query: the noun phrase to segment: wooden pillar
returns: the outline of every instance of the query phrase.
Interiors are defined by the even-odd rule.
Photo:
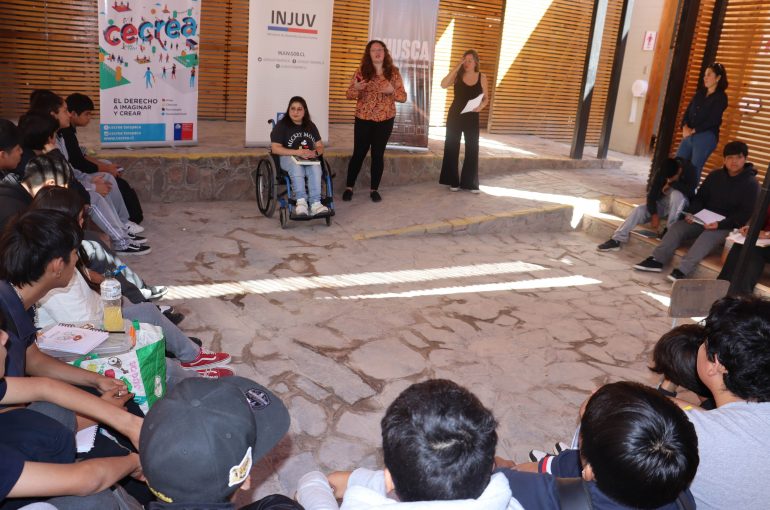
[[[608,5],[608,0],[594,0],[594,6],[592,14],[591,25],[584,65],[577,111],[570,155],[571,159],[582,159],[588,123],[592,97],[595,85],[601,48],[601,44]]]
[[[612,128],[619,87],[627,40],[631,24],[631,16],[634,5],[634,0],[623,0],[613,62],[605,107],[604,118],[597,151],[597,159],[606,159]]]

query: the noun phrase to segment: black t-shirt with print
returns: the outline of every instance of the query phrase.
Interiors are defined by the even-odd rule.
[[[288,124],[283,122],[278,122],[275,126],[271,133],[271,142],[280,144],[284,147],[292,149],[305,149],[314,150],[317,142],[321,141],[321,136],[316,126],[311,122],[307,129],[293,123]]]

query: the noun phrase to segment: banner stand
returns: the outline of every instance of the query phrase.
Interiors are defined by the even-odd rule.
[[[334,4],[332,0],[294,0],[289,6],[285,0],[249,0],[249,37],[245,147],[261,147],[270,145],[268,119],[279,120],[286,111],[290,97],[301,96],[306,100],[310,114],[324,141],[328,141],[329,65],[330,58],[332,21]]]
[[[394,65],[399,68],[407,94],[407,102],[396,104],[397,111],[393,130],[388,145],[390,149],[400,148],[428,150],[430,99],[435,43],[436,23],[438,12],[439,0],[371,0],[369,34],[371,39],[381,40],[386,44],[393,60]]]

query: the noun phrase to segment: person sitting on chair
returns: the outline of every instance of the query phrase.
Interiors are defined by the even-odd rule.
[[[295,216],[308,216],[308,197],[310,205],[310,215],[315,216],[321,214],[328,213],[329,209],[321,203],[321,186],[322,168],[318,161],[308,161],[306,165],[297,162],[304,160],[311,160],[321,155],[324,149],[318,129],[311,120],[306,101],[300,96],[291,97],[285,114],[275,125],[271,133],[271,150],[273,154],[279,156],[280,166],[289,174],[296,201]],[[304,184],[307,176],[307,190]]]

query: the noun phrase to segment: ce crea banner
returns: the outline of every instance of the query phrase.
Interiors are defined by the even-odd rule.
[[[160,146],[193,145],[197,143],[197,115],[199,64],[200,16],[202,0],[98,0],[99,17],[100,135],[102,146]]]
[[[246,129],[245,142],[247,146],[269,146],[271,128],[267,120],[277,121],[285,114],[291,96],[301,96],[306,100],[311,117],[318,128],[323,140],[328,141],[329,68],[333,8],[333,0],[250,0],[249,9],[249,36]]]
[[[371,0],[369,38],[383,41],[388,48],[395,66],[399,68],[407,94],[407,102],[397,104],[397,111],[393,131],[388,145],[418,148],[427,148],[430,105],[430,98],[437,15],[439,0]]]

